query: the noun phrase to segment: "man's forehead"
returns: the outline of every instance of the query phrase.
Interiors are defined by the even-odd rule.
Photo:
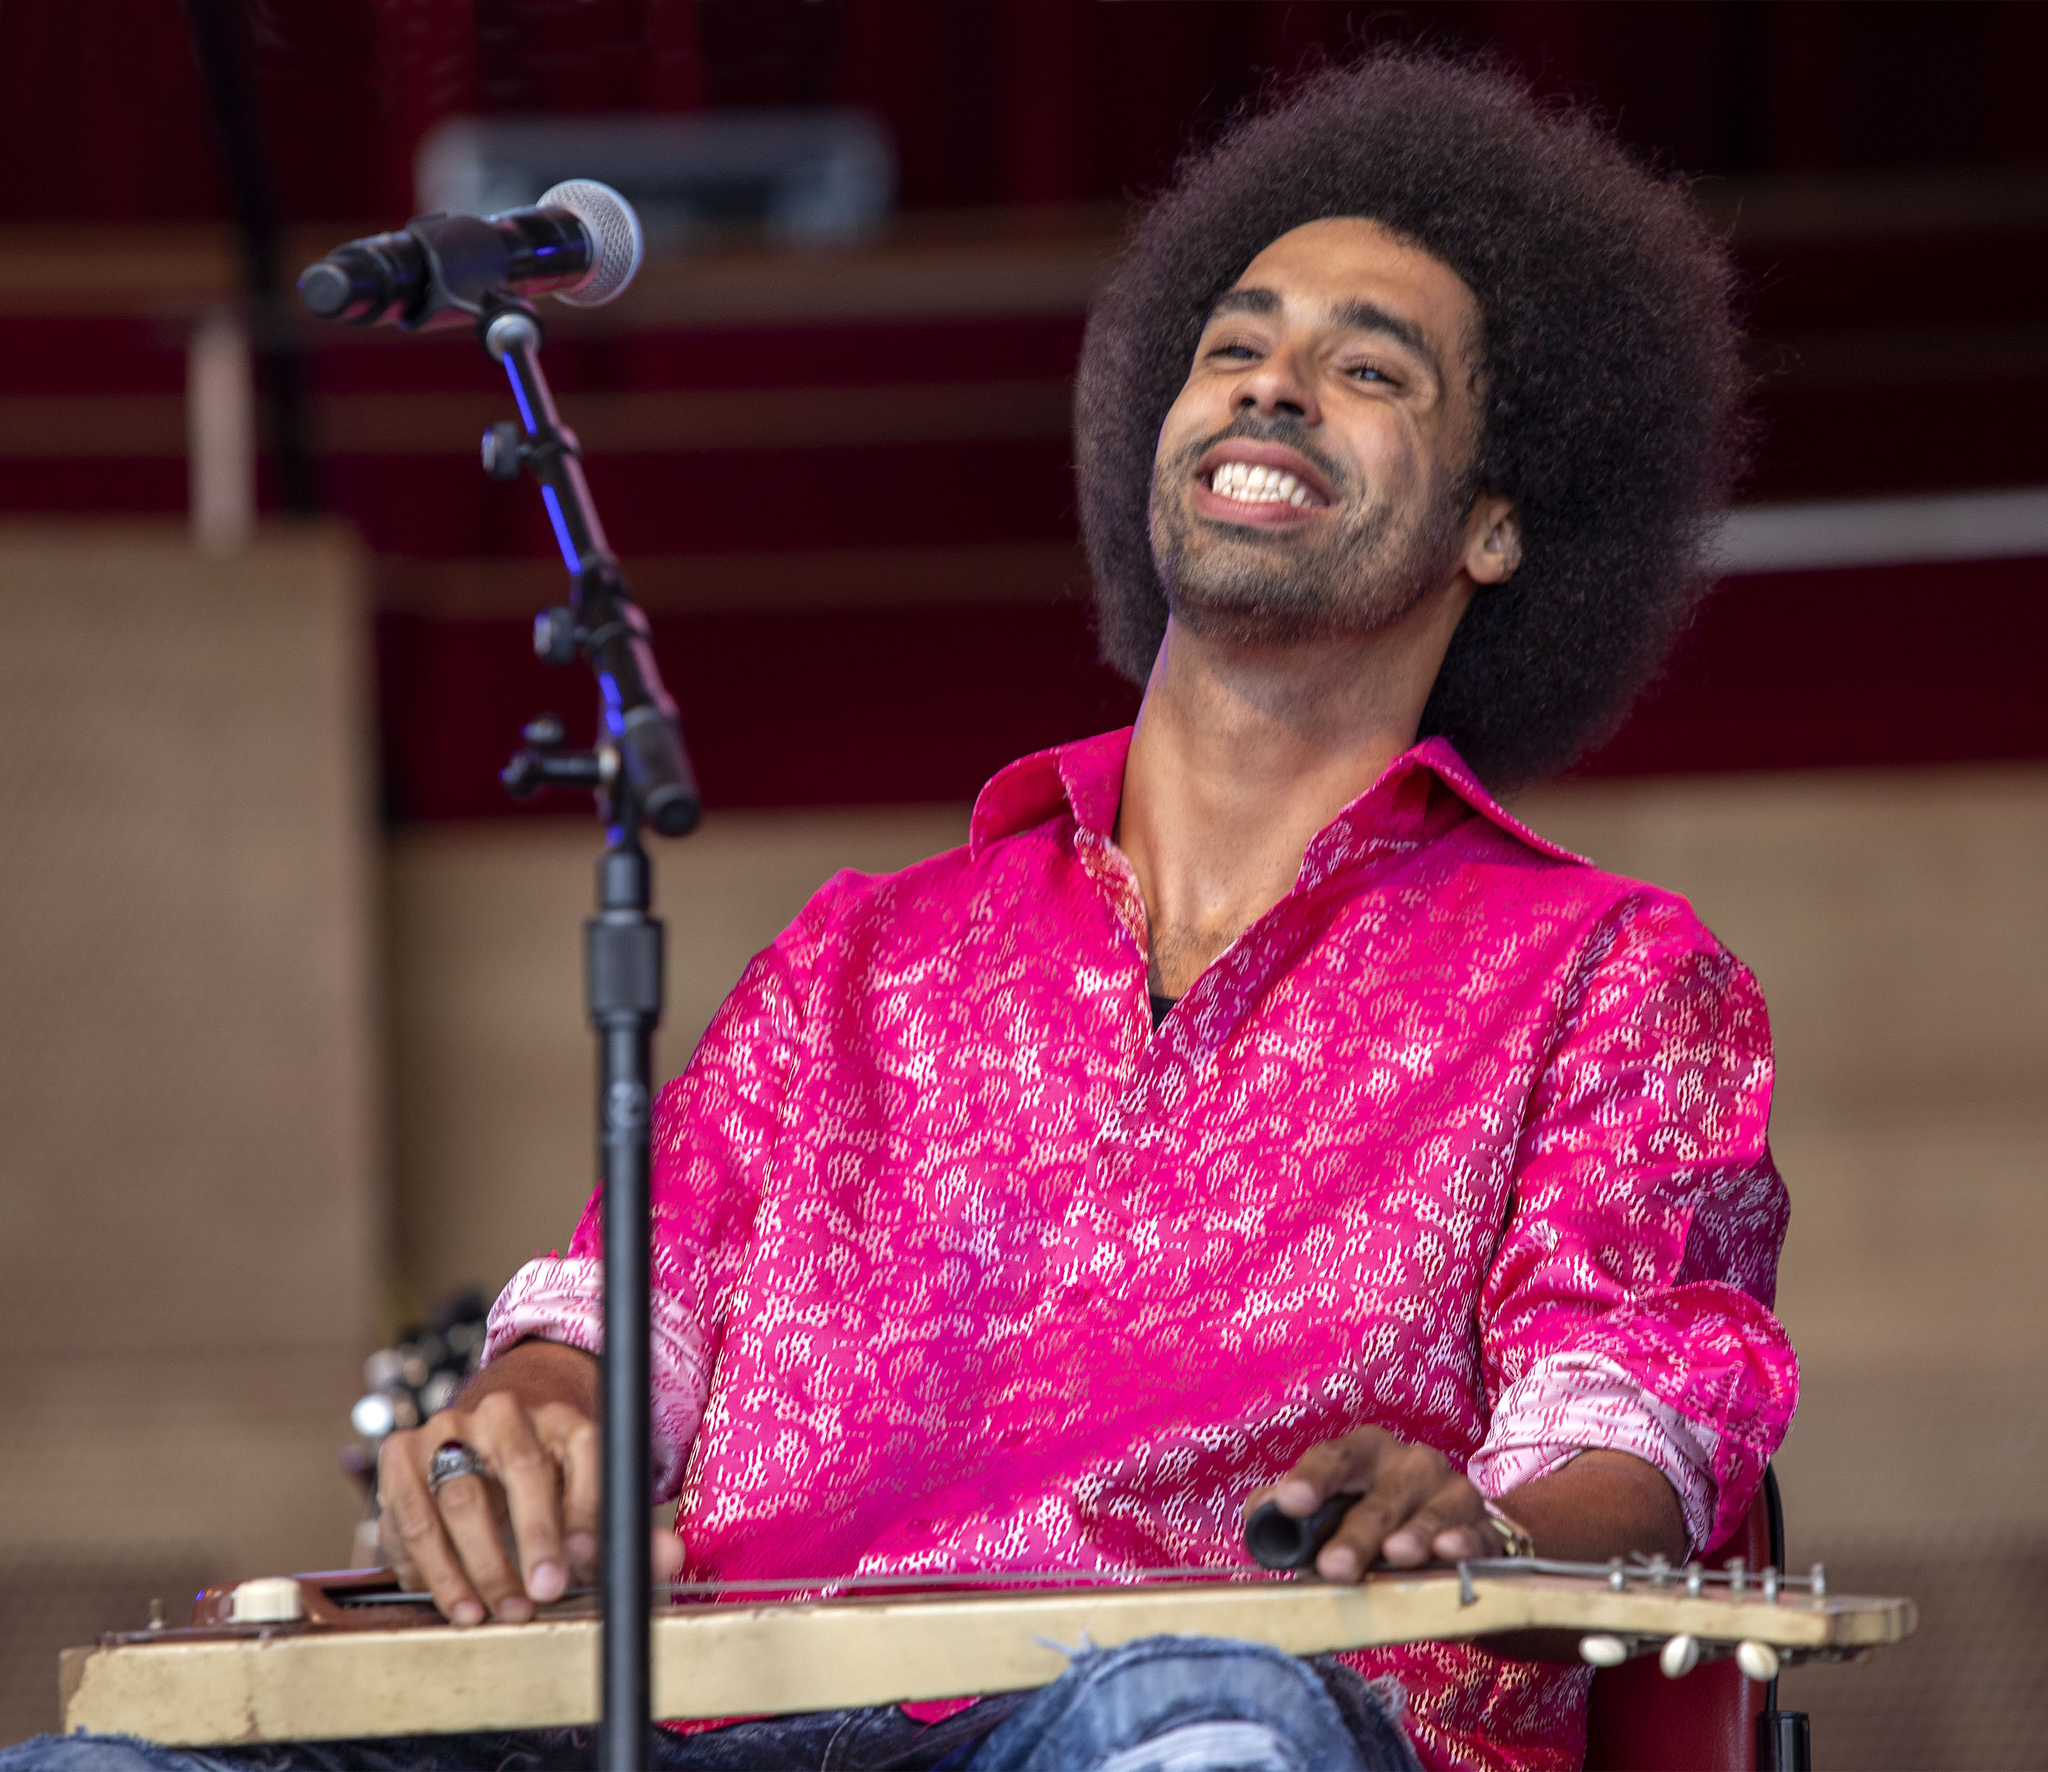
[[[1301,265],[1321,264],[1355,266],[1369,264],[1391,269],[1397,266],[1441,279],[1461,289],[1465,287],[1457,272],[1444,260],[1418,242],[1379,220],[1365,216],[1326,216],[1300,224],[1273,237],[1254,256],[1246,270],[1272,260]]]

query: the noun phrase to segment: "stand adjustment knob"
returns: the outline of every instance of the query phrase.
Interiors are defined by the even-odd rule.
[[[552,665],[567,665],[575,660],[584,636],[573,610],[563,605],[541,610],[534,618],[533,643],[537,657]]]
[[[616,771],[616,753],[608,748],[602,751],[563,751],[567,735],[563,722],[553,714],[542,714],[522,727],[523,746],[500,772],[500,780],[514,799],[525,799],[543,787],[601,789]]]
[[[527,799],[544,784],[543,755],[530,747],[526,747],[517,752],[500,772],[501,783],[512,798]]]
[[[482,434],[480,450],[482,468],[489,477],[499,480],[509,480],[517,477],[525,461],[527,449],[521,427],[513,421],[497,421]]]

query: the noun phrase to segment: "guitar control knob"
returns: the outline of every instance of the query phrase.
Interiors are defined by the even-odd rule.
[[[1779,1675],[1781,1660],[1778,1651],[1770,1644],[1755,1640],[1744,1640],[1737,1645],[1736,1659],[1743,1673],[1750,1679],[1765,1684]]]
[[[1579,1645],[1581,1660],[1596,1668],[1618,1667],[1630,1657],[1630,1645],[1621,1637],[1605,1633],[1592,1633],[1582,1638]]]
[[[1668,1640],[1660,1651],[1659,1664],[1664,1676],[1674,1680],[1684,1677],[1699,1663],[1700,1646],[1697,1638],[1689,1635],[1679,1635]]]
[[[243,1581],[232,1591],[231,1618],[234,1623],[271,1623],[296,1621],[304,1615],[299,1583],[290,1577],[269,1577]]]

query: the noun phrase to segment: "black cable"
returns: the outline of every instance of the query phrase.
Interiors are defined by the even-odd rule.
[[[1786,1554],[1784,1520],[1782,1500],[1774,1469],[1768,1463],[1763,1478],[1763,1492],[1766,1505],[1769,1563],[1783,1575],[1786,1571]],[[1765,1710],[1771,1713],[1778,1710],[1778,1679],[1774,1675],[1766,1687]]]

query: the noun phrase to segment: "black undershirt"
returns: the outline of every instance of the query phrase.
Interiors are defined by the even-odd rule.
[[[1150,992],[1150,1002],[1153,1025],[1156,1032],[1177,999]]]

